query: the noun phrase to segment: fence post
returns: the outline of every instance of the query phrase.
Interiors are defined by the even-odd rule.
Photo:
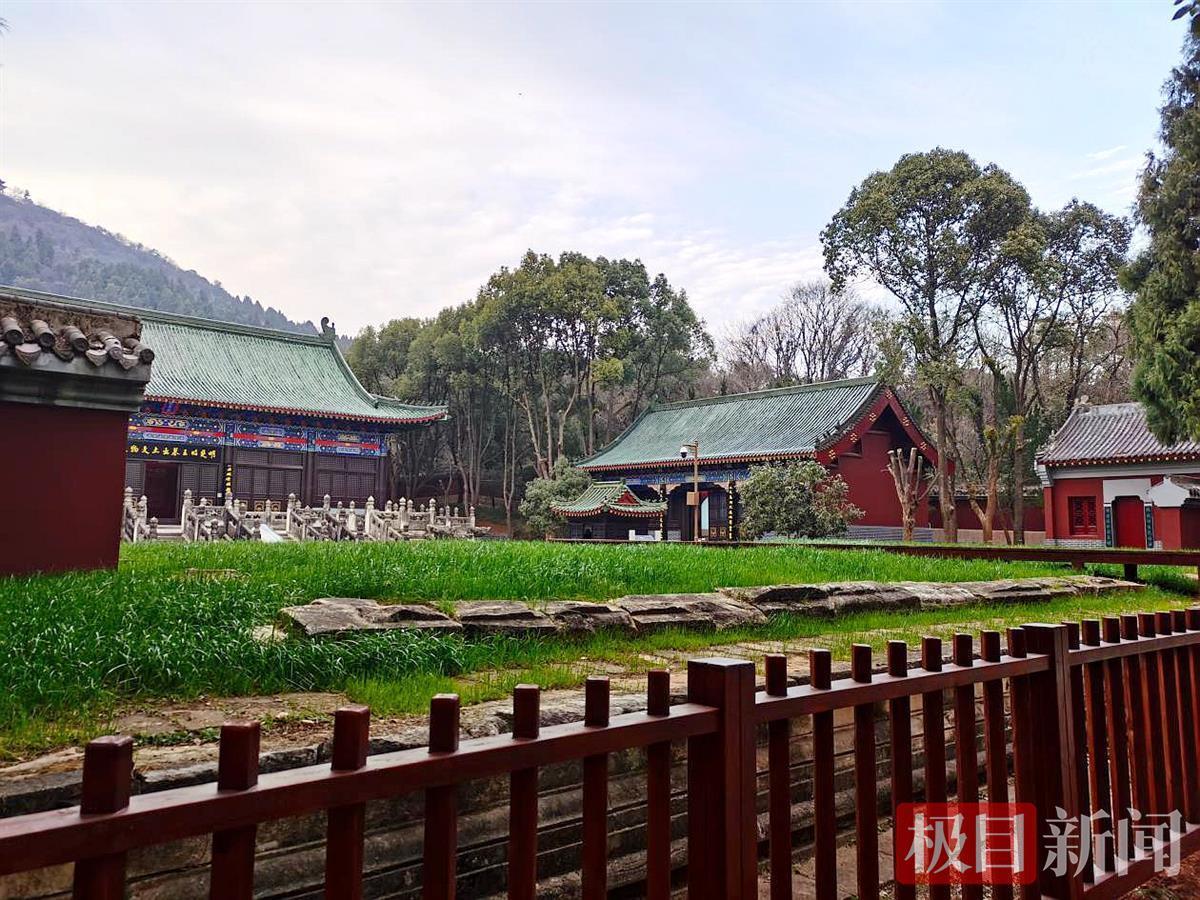
[[[670,741],[650,745],[646,749],[647,770],[646,785],[647,808],[646,819],[646,900],[667,900],[670,896],[671,862],[671,750]],[[651,716],[670,716],[670,672],[664,668],[647,672],[647,714]]]
[[[365,803],[329,808],[327,815],[325,897],[336,897],[340,900],[359,900],[364,895],[362,886],[364,854]],[[369,746],[370,709],[361,705],[350,705],[335,711],[331,772],[353,771],[365,767]]]
[[[508,900],[535,900],[537,888],[537,873],[538,770],[534,767],[510,772],[510,779],[508,861]],[[535,684],[518,684],[513,691],[513,740],[534,740],[540,735],[540,687]],[[435,507],[431,499],[430,506],[432,516]]]
[[[422,897],[426,900],[454,900],[456,893],[457,831],[457,786],[452,784],[429,787],[425,794],[425,810],[422,882]],[[460,736],[460,699],[458,695],[442,693],[431,697],[429,723],[429,753],[434,754],[452,754],[458,751]]]
[[[1068,629],[1062,625],[1032,624],[1024,626],[1029,652],[1046,655],[1050,664],[1047,671],[1036,673],[1030,677],[1029,689],[1032,720],[1027,727],[1036,728],[1032,742],[1033,766],[1039,773],[1036,797],[1039,878],[1044,896],[1064,900],[1082,898],[1082,883],[1068,860],[1065,874],[1060,875],[1046,869],[1049,853],[1044,837],[1049,831],[1047,822],[1060,819],[1060,808],[1068,821],[1077,822],[1080,811],[1076,740],[1072,700]]]
[[[790,721],[785,718],[770,722],[768,726],[769,816],[770,900],[792,900],[792,825],[790,747]],[[770,654],[765,658],[766,678],[766,691],[769,696],[787,696],[787,657],[783,654]]]
[[[256,825],[248,825],[215,832],[212,837],[212,860],[209,895],[212,900],[253,897],[254,871],[256,844]],[[220,735],[217,787],[219,791],[244,791],[256,786],[259,773],[260,723],[256,721],[236,721],[223,724]]]
[[[718,708],[719,716],[718,732],[689,738],[687,765],[688,805],[688,896],[694,900],[757,896],[757,831],[755,811],[756,790],[754,709],[755,674],[753,664],[742,660],[714,658],[688,661],[688,701]]]
[[[109,736],[92,740],[85,748],[80,816],[118,812],[128,806],[131,786],[133,740],[127,736]],[[104,856],[78,860],[75,865],[73,881],[73,897],[77,900],[114,900],[124,897],[126,853],[120,852]]]

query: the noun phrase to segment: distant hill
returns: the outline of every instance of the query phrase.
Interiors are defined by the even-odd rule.
[[[45,207],[11,190],[0,192],[0,284],[203,317],[221,321],[308,333],[316,331],[312,322],[295,323],[273,307],[265,307],[249,297],[236,296],[192,270],[184,270],[162,254],[99,227],[92,226]]]

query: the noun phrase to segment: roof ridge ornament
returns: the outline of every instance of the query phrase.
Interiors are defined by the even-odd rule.
[[[321,332],[324,337],[330,340],[336,339],[337,335],[335,324],[326,315],[320,319]]]

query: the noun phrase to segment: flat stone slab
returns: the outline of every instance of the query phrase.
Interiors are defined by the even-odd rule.
[[[1141,589],[1144,585],[1101,576],[1082,575],[1076,576],[1009,579],[992,581],[941,583],[911,582],[882,583],[878,582],[846,582],[822,584],[796,584],[753,587],[722,588],[720,592],[732,600],[751,604],[768,615],[787,613],[829,617],[864,611],[881,610],[934,609],[977,603],[1013,603],[1050,600],[1057,597]]]
[[[636,630],[629,612],[613,604],[597,603],[582,601],[555,601],[546,604],[543,610],[559,627],[564,633],[575,634],[589,634],[604,630],[610,630],[631,633]]]
[[[905,585],[873,582],[843,582],[817,585],[802,584],[726,589],[721,591],[734,600],[750,604],[766,615],[789,614],[830,617],[864,611],[916,609],[921,605],[918,596]]]
[[[321,598],[302,606],[285,607],[279,612],[283,622],[292,630],[308,637],[345,637],[360,633],[395,629],[456,632],[462,630],[462,626],[450,617],[431,607],[419,604],[381,604],[374,600],[359,598]]]
[[[281,610],[281,619],[292,632],[311,637],[337,637],[390,629],[463,632],[470,636],[553,634],[588,635],[605,629],[625,633],[645,633],[670,628],[710,631],[765,624],[768,616],[783,614],[828,618],[868,611],[897,611],[946,608],[976,603],[995,604],[1044,601],[1064,596],[1141,589],[1140,584],[1101,576],[1081,575],[950,583],[903,582],[887,583],[865,581],[724,588],[715,592],[626,596],[610,603],[553,601],[538,609],[519,601],[469,601],[458,603],[453,619],[432,607],[420,604],[383,604],[364,598],[324,598]],[[266,626],[259,640],[271,640]]]
[[[639,632],[651,632],[668,628],[692,629],[709,631],[726,629],[743,625],[763,624],[766,620],[764,613],[755,607],[719,593],[640,595],[627,596],[615,601],[614,605],[626,611]]]
[[[560,627],[552,618],[520,601],[468,601],[457,604],[455,611],[458,621],[468,636],[509,635],[515,636],[536,634],[551,635],[559,633]]]
[[[960,584],[944,583],[904,582],[897,584],[916,598],[918,607],[922,609],[933,609],[958,606],[979,602],[979,597],[968,588]]]

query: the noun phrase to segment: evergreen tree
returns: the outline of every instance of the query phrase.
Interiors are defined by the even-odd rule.
[[[1141,180],[1137,209],[1138,219],[1150,233],[1149,247],[1122,273],[1125,286],[1137,293],[1130,315],[1137,361],[1134,376],[1134,393],[1146,407],[1149,425],[1158,438],[1169,443],[1188,437],[1200,439],[1200,3],[1182,4],[1175,18],[1186,17],[1189,31],[1184,43],[1184,58],[1166,85],[1166,102],[1161,111],[1162,153],[1151,155]]]

